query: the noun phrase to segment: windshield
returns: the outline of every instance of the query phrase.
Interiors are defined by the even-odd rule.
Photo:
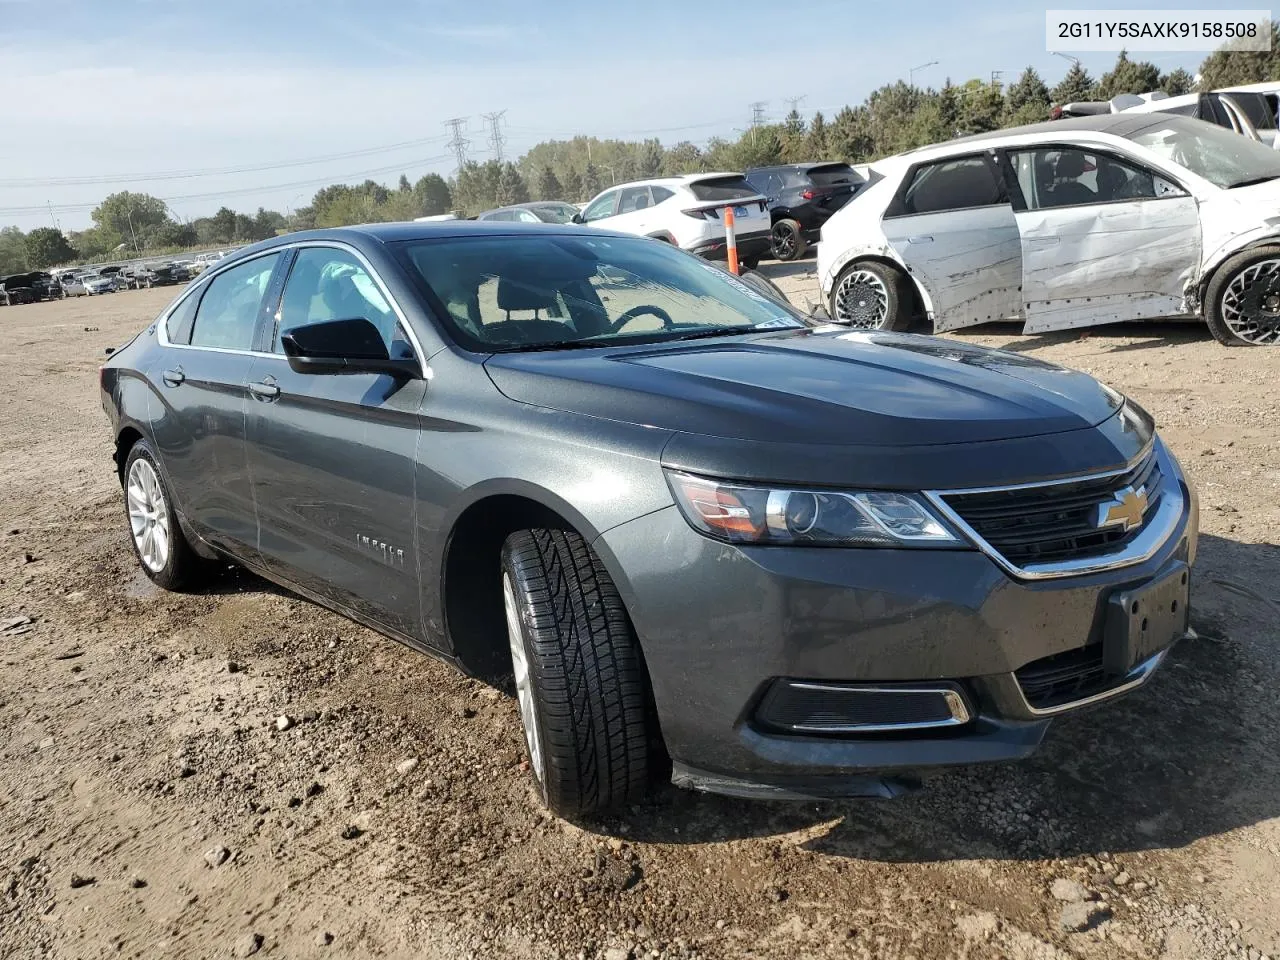
[[[1201,121],[1172,120],[1167,123],[1158,123],[1129,136],[1133,142],[1189,170],[1222,188],[1236,187],[1280,177],[1280,152],[1233,131]]]
[[[567,235],[472,237],[401,243],[404,264],[425,281],[435,310],[467,348],[486,352],[595,346],[741,333],[753,329],[806,326],[801,317],[711,263],[652,239]]]

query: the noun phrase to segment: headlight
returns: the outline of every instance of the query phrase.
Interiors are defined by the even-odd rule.
[[[918,496],[899,492],[810,490],[747,485],[669,471],[666,475],[680,510],[695,529],[711,537],[737,543],[850,546],[955,546],[964,542]]]

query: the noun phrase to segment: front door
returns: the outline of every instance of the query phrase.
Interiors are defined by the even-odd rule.
[[[151,409],[152,432],[180,512],[199,535],[214,546],[251,560],[256,558],[256,521],[244,443],[244,414],[255,335],[280,254],[273,253],[247,261],[216,276],[195,289],[171,311],[165,322],[169,345],[162,349],[155,378],[160,384],[159,401]]]
[[[1021,316],[1020,287],[1022,269],[1018,226],[999,170],[990,154],[973,154],[920,164],[904,178],[903,186],[884,214],[883,229],[891,246],[929,295],[933,309],[933,330],[938,332]]]
[[[1132,161],[1088,148],[1049,146],[1010,152],[1009,160],[1021,194],[1016,215],[1022,246],[1022,288],[1027,334],[1122,321],[1174,316],[1184,312],[1185,290],[1200,261],[1200,226],[1197,202],[1178,185]]]
[[[259,521],[259,549],[264,563],[281,577],[412,639],[421,636],[420,598],[415,539],[415,457],[419,435],[419,411],[427,385],[426,379],[403,380],[380,374],[311,374],[292,371],[280,348],[280,332],[310,323],[339,319],[365,318],[380,328],[392,357],[415,355],[388,293],[356,253],[336,245],[300,248],[292,264],[276,316],[270,356],[257,356],[249,375],[246,425],[248,460]]]

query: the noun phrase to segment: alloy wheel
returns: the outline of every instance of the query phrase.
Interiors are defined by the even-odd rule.
[[[525,648],[519,610],[510,576],[503,572],[503,598],[518,706],[534,773],[540,783],[545,783],[545,768],[528,659]]]
[[[795,236],[792,230],[781,224],[773,226],[771,235],[772,249],[775,259],[786,260],[793,256],[796,248]]]
[[[868,270],[855,268],[841,279],[833,299],[833,320],[856,328],[873,329],[882,327],[887,320],[888,308],[888,291],[882,278]]]
[[[161,484],[154,468],[147,459],[139,456],[130,467],[126,484],[127,508],[133,539],[142,563],[151,573],[160,573],[168,563],[171,544],[170,518]]]
[[[1232,333],[1241,340],[1251,344],[1262,345],[1280,344],[1280,259],[1267,259],[1249,265],[1239,272],[1230,282],[1222,295],[1221,312],[1223,320]]]

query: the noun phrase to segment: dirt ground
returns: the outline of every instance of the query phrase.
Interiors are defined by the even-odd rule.
[[[649,958],[1155,958],[1280,957],[1280,660],[1276,652],[1280,574],[1280,350],[1220,348],[1198,327],[1113,327],[1080,336],[1018,337],[1014,328],[987,328],[963,337],[1084,368],[1150,408],[1201,492],[1203,530],[1192,618],[1202,638],[1182,645],[1149,687],[1121,702],[1057,722],[1038,756],[1020,765],[947,772],[903,800],[810,804],[752,803],[662,789],[648,803],[582,828],[546,816],[535,803],[513,700],[331,613],[230,568],[201,595],[166,595],[143,578],[130,551],[95,374],[105,347],[120,343],[157,313],[174,292],[165,289],[0,309],[0,576],[0,650],[0,957],[106,957]],[[812,295],[811,264],[765,267],[795,293]]]

